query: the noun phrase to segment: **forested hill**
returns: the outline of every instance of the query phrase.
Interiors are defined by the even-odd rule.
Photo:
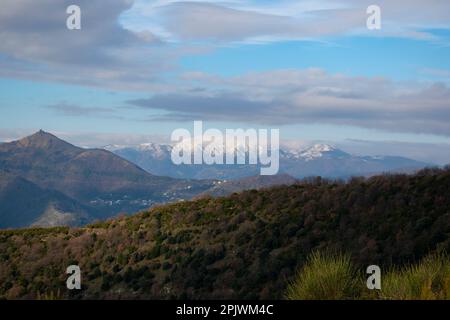
[[[208,198],[155,208],[131,217],[124,217],[83,228],[27,229],[0,232],[0,297],[13,298],[32,298],[52,293],[62,298],[247,298],[282,298],[288,282],[312,250],[328,248],[350,253],[355,264],[361,267],[371,264],[388,265],[413,262],[437,249],[445,249],[450,253],[450,170],[429,169],[412,176],[404,175],[377,176],[366,180],[354,178],[345,184],[317,179],[310,182],[258,191],[248,191],[217,199]],[[69,292],[65,287],[65,268],[71,264],[79,264],[82,274],[82,290]]]

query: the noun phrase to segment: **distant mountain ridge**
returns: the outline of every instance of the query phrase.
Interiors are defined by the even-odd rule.
[[[346,178],[357,175],[368,176],[385,172],[411,172],[431,165],[430,164],[398,156],[358,156],[347,153],[329,144],[315,144],[309,147],[299,148],[280,148],[280,167],[279,174],[286,174],[299,179],[311,176],[321,176],[329,178]],[[147,143],[142,145],[126,146],[111,145],[103,147],[138,165],[152,174],[189,179],[239,179],[259,175],[260,166],[256,165],[174,165],[171,160],[171,153],[173,146],[168,144]],[[245,153],[245,147],[237,146],[236,152]],[[226,150],[231,153],[236,150]]]

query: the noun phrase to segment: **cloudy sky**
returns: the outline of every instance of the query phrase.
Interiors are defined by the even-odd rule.
[[[137,143],[155,139],[167,140],[174,129],[181,127],[191,129],[193,120],[203,120],[206,127],[227,128],[280,128],[282,140],[328,141],[356,154],[382,154],[401,155],[441,164],[450,162],[450,3],[446,0],[345,0],[337,1],[315,0],[247,0],[213,1],[123,0],[2,0],[0,4],[0,142],[15,139],[42,128],[79,145],[99,146],[111,143]],[[368,30],[366,8],[375,3],[381,8],[382,30]],[[74,3],[81,8],[81,30],[68,30],[66,8]]]

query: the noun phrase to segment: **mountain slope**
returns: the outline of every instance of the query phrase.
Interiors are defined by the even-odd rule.
[[[88,209],[76,201],[57,191],[43,189],[32,183],[20,177],[5,173],[0,171],[0,228],[19,228],[32,225],[43,226],[69,225],[72,226],[85,224],[95,219],[89,215]]]
[[[450,168],[446,170],[426,170],[414,175],[399,175],[377,176],[366,180],[353,178],[347,183],[328,182],[320,179],[310,182],[258,191],[247,191],[224,198],[198,200],[158,207],[131,217],[124,217],[79,229],[60,228],[0,231],[0,271],[0,298],[34,298],[39,295],[61,292],[61,298],[87,298],[102,299],[125,298],[260,299],[282,298],[288,284],[311,251],[327,249],[348,252],[359,270],[364,270],[369,265],[376,264],[386,271],[390,266],[415,261],[436,250],[450,248]],[[65,291],[66,267],[71,264],[78,264],[82,271],[82,291]]]
[[[0,145],[0,168],[9,172],[23,177],[44,187],[58,190],[70,196],[77,198],[88,199],[94,194],[103,194],[116,192],[122,190],[140,190],[144,185],[148,188],[147,192],[151,191],[151,187],[172,182],[174,179],[153,176],[131,163],[104,150],[96,149],[83,149],[72,145],[48,133],[41,131],[33,135],[13,142]]]
[[[122,212],[132,213],[158,203],[190,198],[214,185],[212,181],[190,181],[152,175],[130,162],[108,151],[100,149],[85,149],[74,146],[44,131],[40,131],[32,135],[17,141],[6,143],[0,145],[0,170],[25,179],[46,190],[56,190],[80,202],[87,207],[93,207],[98,218],[107,218]]]

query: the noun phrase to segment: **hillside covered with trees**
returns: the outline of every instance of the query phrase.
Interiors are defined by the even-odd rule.
[[[48,296],[60,298],[142,298],[168,299],[172,298],[209,299],[235,298],[240,299],[283,299],[289,284],[295,277],[296,271],[303,266],[312,252],[319,250],[330,250],[347,253],[355,267],[362,269],[371,264],[378,264],[382,269],[414,263],[433,252],[450,250],[450,168],[423,170],[414,175],[393,175],[377,176],[367,179],[355,178],[345,183],[316,178],[289,186],[247,191],[222,198],[207,198],[158,207],[135,215],[97,223],[83,228],[63,228],[7,230],[0,232],[0,298],[36,298]],[[79,265],[82,273],[82,290],[66,290],[66,267],[73,264]]]

